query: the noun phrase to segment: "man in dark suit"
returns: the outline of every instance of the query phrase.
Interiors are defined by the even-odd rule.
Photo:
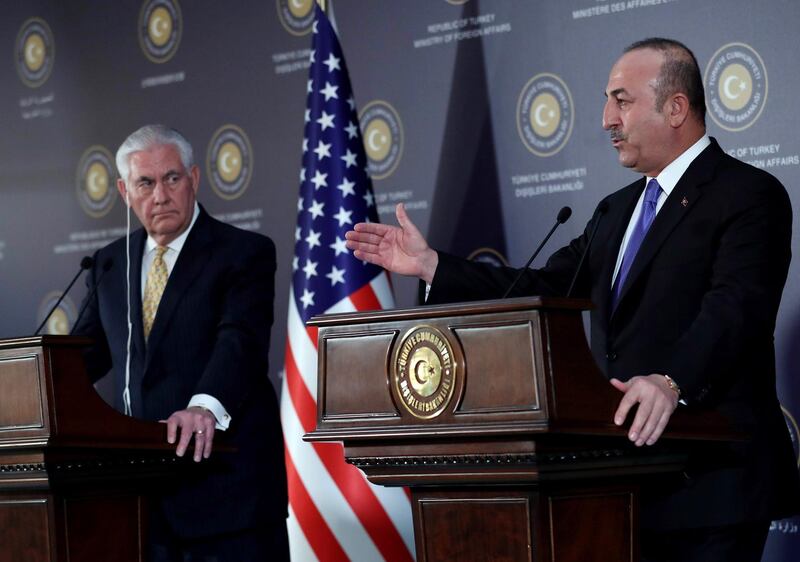
[[[176,454],[183,457],[194,439],[193,458],[197,463],[211,455],[215,430],[224,430],[236,452],[215,453],[216,467],[197,466],[198,470],[165,491],[151,512],[151,560],[245,561],[289,559],[286,530],[287,498],[282,437],[277,400],[268,378],[268,355],[273,312],[275,249],[270,238],[240,230],[212,218],[195,202],[200,178],[190,145],[178,131],[159,125],[148,125],[131,134],[117,152],[118,190],[144,227],[98,251],[88,281],[90,301],[75,333],[91,336],[95,342],[85,355],[89,374],[95,381],[111,370],[115,385],[114,404],[119,411],[148,420],[166,420],[169,443],[177,443]]]
[[[619,426],[632,414],[628,438],[637,446],[652,445],[659,439],[676,407],[710,408],[719,411],[750,436],[746,443],[729,446],[725,458],[695,458],[682,476],[653,482],[643,501],[643,556],[646,560],[697,561],[759,561],[771,520],[799,512],[800,488],[790,440],[776,395],[773,334],[776,316],[790,261],[791,205],[783,186],[771,175],[727,156],[706,134],[704,93],[697,61],[689,49],[675,41],[656,38],[632,44],[610,70],[603,120],[621,164],[645,176],[602,200],[583,234],[552,255],[543,269],[527,271],[512,296],[539,294],[565,296],[583,251],[589,251],[572,295],[591,298],[596,307],[591,313],[591,349],[598,364],[622,396],[614,421]],[[347,237],[356,256],[396,272],[418,276],[429,285],[428,303],[501,297],[517,271],[476,264],[431,249],[400,205],[396,211],[400,227],[360,223]],[[589,248],[589,236],[596,225],[598,234]]]

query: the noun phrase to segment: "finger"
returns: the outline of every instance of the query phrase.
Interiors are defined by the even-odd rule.
[[[169,444],[174,444],[176,440],[176,435],[179,422],[178,418],[175,416],[171,416],[166,420],[167,426],[167,440]]]
[[[350,233],[346,233],[346,245],[351,249],[360,249],[377,248],[384,239],[384,237],[373,233],[353,233],[351,236]]]
[[[200,462],[203,457],[203,454],[207,437],[205,428],[202,425],[193,432],[194,439],[194,443],[193,458],[194,462]]]
[[[382,234],[389,230],[390,226],[382,223],[362,222],[356,224],[353,228],[353,230],[348,232],[347,235],[351,232],[360,233],[372,233],[381,235]]]
[[[663,412],[662,408],[659,404],[655,404],[651,401],[646,401],[639,404],[639,412],[647,411],[646,416],[642,418],[640,425],[636,427],[636,419],[632,427],[629,437],[638,446],[645,444],[651,437]]]
[[[618,390],[622,392],[626,392],[631,384],[623,382],[615,378],[613,378],[608,382]]]
[[[213,441],[215,430],[214,426],[212,423],[207,430],[203,451],[203,458],[208,459],[210,456],[212,451]]]
[[[651,435],[650,436],[647,441],[647,445],[652,445],[656,443],[663,433],[671,416],[671,412],[667,411],[663,413]]]
[[[193,433],[191,427],[187,424],[181,426],[180,431],[180,435],[178,443],[176,450],[176,454],[181,457],[184,456],[192,437]]]
[[[628,434],[629,440],[640,446],[645,442],[642,436],[643,431],[644,431],[653,411],[653,405],[652,400],[640,400],[638,408],[632,424]]]
[[[638,398],[631,391],[627,391],[621,400],[617,410],[614,416],[614,423],[619,426],[623,424],[631,408],[638,402]]]
[[[358,231],[352,230],[345,233],[345,238],[347,241],[364,242],[371,242],[377,244],[383,239],[385,232],[381,233],[372,231]]]
[[[366,252],[361,250],[356,250],[352,253],[357,259],[371,263],[385,268],[384,260],[379,254],[370,252]]]

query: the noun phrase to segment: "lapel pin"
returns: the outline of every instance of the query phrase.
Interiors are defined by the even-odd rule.
[[[681,201],[681,204],[683,207],[687,207],[689,202],[687,198],[686,199],[685,195]]]

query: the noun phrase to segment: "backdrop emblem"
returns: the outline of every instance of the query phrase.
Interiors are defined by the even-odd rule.
[[[171,59],[177,51],[182,33],[182,23],[180,7],[177,0],[146,0],[143,4],[140,12],[138,25],[139,33],[139,41],[143,52],[148,59],[156,63],[164,63]]]
[[[496,267],[509,266],[508,262],[504,255],[495,249],[490,247],[482,247],[473,251],[467,258],[469,260],[488,264]]]
[[[76,181],[77,197],[81,206],[86,213],[94,218],[98,218],[107,214],[113,206],[116,200],[115,177],[115,168],[114,159],[110,152],[103,146],[95,145],[88,148],[81,157],[77,166]]]
[[[284,28],[293,35],[301,36],[307,34],[311,31],[314,20],[315,14],[314,8],[315,0],[276,0],[276,5],[279,19]]]
[[[432,326],[418,326],[407,333],[402,339],[396,349],[392,366],[392,372],[396,397],[413,416],[422,419],[431,419],[441,414],[449,404],[455,388],[456,366],[451,345],[443,333]]]
[[[18,74],[23,83],[32,88],[38,87],[45,83],[53,69],[55,56],[55,50],[54,37],[47,23],[40,18],[35,17],[27,20],[23,23],[18,33],[15,43],[15,51],[14,56]]]
[[[782,405],[781,407],[789,432],[796,457],[797,466],[800,468],[800,428],[797,423],[796,419],[786,407]]]
[[[359,116],[364,146],[368,161],[368,172],[373,179],[384,179],[393,173],[397,166],[402,155],[403,143],[403,128],[398,112],[387,102],[380,100],[375,100],[366,105]]]
[[[228,123],[217,130],[209,143],[206,160],[208,177],[212,188],[217,195],[223,199],[230,200],[240,197],[248,187],[252,174],[253,164],[252,159],[253,151],[247,135],[241,128]]]
[[[716,124],[728,131],[740,131],[749,127],[758,119],[766,104],[768,89],[768,82],[766,68],[759,54],[751,47],[743,43],[729,43],[718,50],[711,58],[706,70],[704,79],[709,113]]]
[[[531,78],[522,89],[518,100],[516,116],[518,133],[523,143],[529,151],[538,156],[546,157],[557,153],[565,146],[571,134],[574,120],[574,107],[570,91],[562,79],[552,73],[541,73]]]
[[[43,328],[42,333],[57,335],[68,335],[76,319],[77,313],[76,307],[69,296],[65,296],[61,303],[53,312]],[[41,323],[47,313],[53,306],[61,295],[60,292],[54,291],[47,294],[41,302],[37,311],[37,325]]]

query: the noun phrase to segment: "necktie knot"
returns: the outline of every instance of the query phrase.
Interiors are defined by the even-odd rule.
[[[645,191],[644,202],[647,204],[656,205],[661,192],[661,187],[655,178],[654,178],[649,181]]]

